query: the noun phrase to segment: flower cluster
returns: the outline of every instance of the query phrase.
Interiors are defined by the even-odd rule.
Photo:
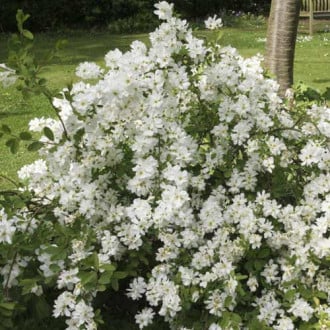
[[[213,17],[209,17],[205,22],[205,26],[207,29],[214,30],[221,28],[223,26],[222,19],[217,17],[215,14]]]
[[[160,315],[174,329],[194,329],[194,323],[205,329],[242,329],[271,328],[279,330],[295,329],[302,325],[313,327],[329,320],[330,285],[329,272],[330,242],[329,234],[330,220],[330,109],[322,105],[290,112],[277,94],[278,84],[264,76],[259,57],[244,59],[233,48],[208,45],[195,37],[186,22],[173,16],[171,4],[160,2],[155,13],[164,21],[150,36],[150,48],[138,41],[133,42],[128,52],[111,51],[105,56],[106,70],[85,62],[78,67],[77,74],[84,78],[99,78],[97,82],[80,81],[53,101],[63,123],[50,119],[35,119],[29,126],[35,131],[42,131],[45,126],[53,132],[52,140],[43,135],[42,159],[22,168],[18,174],[42,206],[52,214],[51,220],[43,222],[38,229],[47,228],[53,242],[40,247],[28,263],[36,263],[45,278],[56,277],[56,288],[63,291],[55,301],[53,315],[66,317],[68,329],[95,329],[95,312],[92,307],[94,297],[111,286],[116,289],[119,278],[132,277],[125,290],[128,297],[144,306],[135,318],[141,330]],[[8,245],[15,235],[15,223],[7,220],[5,213],[1,210],[0,239]],[[215,18],[207,21],[209,27],[221,23]],[[61,235],[64,231],[71,239],[70,243]]]

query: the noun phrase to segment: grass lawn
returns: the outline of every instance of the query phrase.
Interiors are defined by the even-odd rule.
[[[46,50],[50,49],[60,37],[68,40],[68,45],[61,53],[60,59],[55,60],[44,69],[43,75],[47,78],[52,89],[57,92],[74,79],[74,72],[77,65],[83,61],[95,61],[102,64],[103,57],[109,49],[119,48],[127,51],[131,42],[136,39],[147,41],[147,34],[123,35],[112,35],[107,32],[90,33],[74,32],[63,36],[48,34],[40,34],[35,36],[35,41],[38,58],[43,56]],[[324,91],[330,86],[330,34],[327,22],[319,23],[318,30],[312,40],[305,40],[308,22],[302,21],[299,28],[300,34],[296,49],[295,72],[295,82],[302,81],[315,88]],[[52,116],[52,110],[44,96],[36,96],[25,100],[14,88],[4,89],[0,86],[0,124],[7,124],[16,132],[26,130],[29,120],[35,117]],[[250,56],[264,53],[266,30],[265,24],[250,24],[246,23],[242,26],[237,28],[224,28],[221,45],[231,45],[237,48],[243,56]],[[1,175],[6,175],[12,178],[16,178],[16,172],[21,166],[30,162],[37,157],[37,154],[27,152],[21,147],[17,155],[12,155],[4,145],[4,139],[0,140],[0,189],[10,188],[11,184],[5,179]],[[0,64],[6,61],[6,35],[0,35]],[[209,38],[214,38],[213,32],[197,31],[198,36]]]

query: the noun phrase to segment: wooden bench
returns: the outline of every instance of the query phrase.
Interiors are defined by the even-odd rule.
[[[314,18],[330,18],[330,0],[301,0],[301,4],[300,17],[308,17],[309,19],[309,34],[312,35],[313,33],[313,26]]]

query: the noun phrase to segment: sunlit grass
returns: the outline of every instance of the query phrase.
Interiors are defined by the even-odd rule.
[[[129,49],[130,43],[137,39],[147,43],[148,39],[147,34],[124,35],[115,35],[105,32],[94,33],[74,32],[66,35],[48,34],[42,34],[36,35],[35,41],[37,56],[41,59],[48,50],[52,48],[58,39],[65,38],[68,42],[66,48],[61,51],[59,59],[55,59],[44,68],[43,74],[47,79],[52,90],[59,91],[75,79],[74,72],[77,65],[83,61],[95,61],[102,64],[104,55],[111,49],[119,48],[124,51]],[[297,42],[295,66],[295,82],[302,81],[308,85],[321,91],[325,91],[330,85],[330,31],[326,32],[326,23],[315,30],[319,30],[311,40]],[[16,132],[26,130],[29,120],[35,117],[48,116],[53,116],[53,110],[44,96],[35,96],[29,99],[24,99],[14,88],[4,89],[0,87],[0,124],[7,124]],[[239,28],[228,27],[223,29],[220,44],[224,46],[229,45],[236,47],[243,56],[252,56],[258,53],[263,55],[265,47],[266,25],[245,25]],[[17,170],[37,157],[35,153],[26,152],[24,148],[20,148],[18,154],[12,155],[4,144],[5,140],[3,138],[0,142],[0,173],[15,178]],[[6,35],[0,35],[0,63],[5,62],[6,56]],[[215,39],[216,35],[212,32],[199,30],[196,34],[207,39]],[[306,22],[302,22],[299,28],[300,36],[307,36]],[[11,184],[0,177],[0,189],[8,188]]]

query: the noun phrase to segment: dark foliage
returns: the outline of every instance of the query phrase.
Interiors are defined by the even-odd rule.
[[[141,16],[150,17],[153,11],[153,7],[157,0],[61,0],[54,1],[43,0],[0,0],[0,31],[4,32],[15,31],[16,27],[15,16],[17,9],[23,9],[23,11],[30,14],[31,18],[27,27],[33,31],[37,31],[58,30],[66,28],[80,28],[84,29],[97,28],[103,28],[108,26],[119,20],[134,19],[140,20]],[[174,3],[177,11],[183,16],[190,19],[203,18],[208,15],[217,13],[236,12],[250,12],[260,14],[267,13],[271,0],[168,0]]]

